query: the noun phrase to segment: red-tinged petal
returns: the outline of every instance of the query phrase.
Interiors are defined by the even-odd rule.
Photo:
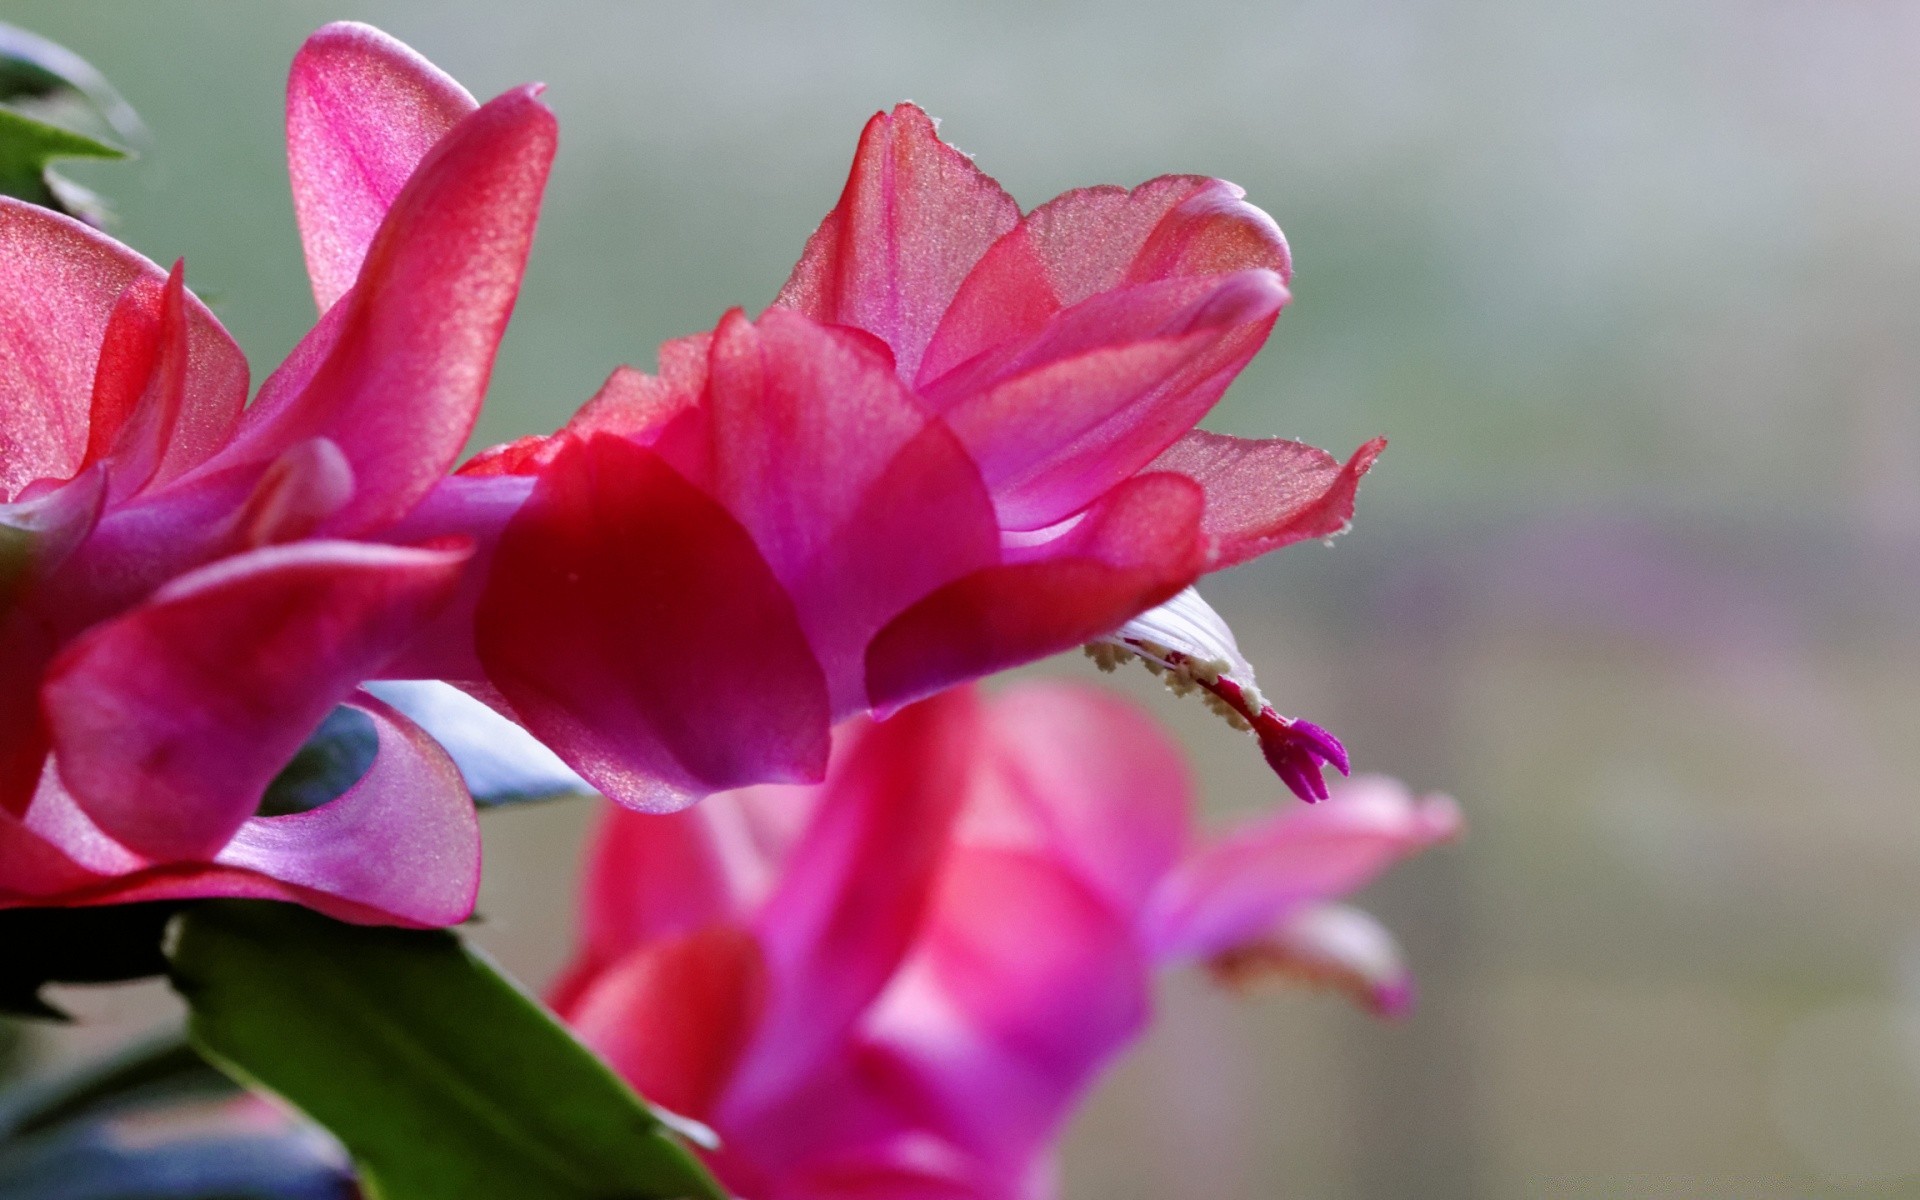
[[[1224,569],[1301,540],[1342,533],[1351,523],[1358,484],[1387,445],[1384,438],[1373,439],[1359,447],[1345,464],[1316,448],[1283,439],[1249,440],[1193,430],[1150,463],[1149,470],[1175,472],[1195,480],[1207,493],[1202,527],[1209,540],[1209,570]]]
[[[775,308],[755,326],[736,312],[723,321],[713,340],[706,413],[710,431],[709,491],[745,526],[793,601],[827,677],[836,716],[868,708],[863,668],[866,644],[884,623],[936,588],[999,561],[999,531],[975,466],[951,432],[907,392],[870,339]]]
[[[885,626],[869,645],[866,661],[868,695],[876,707],[894,707],[951,685],[1065,650],[1101,635],[1181,590],[1197,575],[1202,561],[1198,535],[1203,499],[1194,483],[1173,475],[1155,474],[1136,477],[1116,488],[1063,532],[1009,555],[1010,561],[975,572],[932,593]]]
[[[695,1119],[706,1119],[730,1081],[735,1064],[757,1026],[768,988],[758,945],[749,933],[727,926],[713,926],[701,931],[655,941],[629,952],[560,1011],[581,1037],[651,1102]]]
[[[353,469],[355,496],[327,522],[330,534],[356,534],[395,519],[412,507],[450,469],[471,430],[519,286],[556,140],[555,118],[528,87],[498,97],[464,120],[429,152],[399,195],[369,248],[355,289],[333,306],[262,388],[220,464],[269,463],[297,441],[324,435],[340,445]]]
[[[1265,939],[1287,918],[1313,904],[1341,898],[1362,887],[1394,863],[1457,835],[1462,821],[1456,804],[1444,796],[1415,797],[1399,782],[1381,777],[1362,777],[1335,789],[1330,799],[1316,806],[1292,808],[1241,827],[1192,855],[1171,875],[1154,901],[1148,936],[1158,955],[1211,957]]]
[[[1292,270],[1286,243],[1270,217],[1244,200],[1244,190],[1224,181],[1192,176],[1164,176],[1134,188],[1096,187],[1068,192],[1033,211],[985,252],[953,298],[918,370],[917,383],[926,387],[982,353],[1037,336],[1057,313],[1104,292],[1138,283],[1258,269],[1276,272],[1284,285]]]
[[[212,857],[254,811],[267,785],[324,717],[360,680],[372,676],[452,592],[467,552],[304,541],[236,556],[181,577],[155,593],[150,602],[93,629],[62,651],[41,693],[63,779],[85,810],[106,832],[138,853],[160,860]]]
[[[654,810],[681,807],[699,795],[756,782],[802,782],[819,778],[826,767],[829,717],[826,684],[789,599],[740,524],[649,450],[612,435],[569,439],[504,532],[477,615],[478,654],[487,675],[526,726],[604,793],[633,807]]]
[[[1032,683],[1005,691],[983,708],[986,726],[981,753],[987,764],[968,803],[959,837],[970,845],[1015,848],[1048,854],[1125,915],[1135,913],[1187,850],[1194,789],[1180,745],[1136,706],[1101,689],[1054,683]]]
[[[0,813],[18,815],[26,809],[40,777],[50,743],[38,695],[42,676],[60,644],[60,631],[35,594],[37,586],[66,560],[97,526],[105,495],[105,472],[96,469],[33,500],[0,505]]]
[[[416,167],[436,143],[478,105],[462,86],[406,45],[369,25],[340,21],[319,29],[298,50],[289,72],[286,117],[288,153],[294,203],[316,301],[323,313],[352,287],[382,220]]]
[[[481,876],[480,834],[474,806],[455,763],[435,741],[401,713],[361,692],[350,703],[373,718],[379,741],[377,754],[367,773],[341,796],[308,812],[248,820],[214,859],[216,864],[246,871],[380,916],[381,920],[430,927],[453,925],[470,916]],[[311,898],[300,902],[340,915],[346,910]]]
[[[248,820],[211,862],[172,862],[142,858],[108,837],[83,813],[54,770],[49,768],[22,826],[0,816],[0,847],[25,849],[30,855],[0,872],[0,908],[14,902],[65,905],[113,904],[155,900],[230,897],[291,901],[355,923],[435,927],[457,923],[470,914],[479,881],[480,849],[477,819],[456,767],[435,742],[401,715],[363,693],[352,702],[372,719],[379,739],[378,754],[365,776],[339,797],[306,813]]]
[[[1019,222],[1018,204],[963,154],[939,139],[933,121],[917,106],[902,103],[889,112],[876,114],[865,126],[842,199],[810,238],[800,261],[775,302],[823,322],[853,326],[878,336],[891,347],[903,380],[916,378],[923,352],[954,295],[987,248]]]
[[[1016,1176],[1057,1134],[1073,1103],[1108,1060],[1137,1034],[1147,1017],[1149,969],[1131,926],[1070,872],[1044,857],[993,849],[958,849],[949,859],[933,917],[916,953],[869,1022],[871,1042],[919,1082],[932,1128]]]
[[[1061,314],[1009,359],[990,354],[934,385],[928,394],[979,464],[1004,527],[1038,529],[1068,516],[1143,467],[1202,418],[1262,344],[1287,295],[1276,273],[1256,270],[1226,275],[1164,281],[1103,293]]]
[[[728,1104],[750,1108],[793,1089],[842,1049],[847,1033],[887,983],[921,929],[947,847],[950,828],[968,786],[978,744],[979,702],[967,691],[955,691],[910,707],[886,721],[847,729],[813,817],[782,865],[779,883],[760,909],[755,926],[773,981],[767,1015]]]
[[[1417,994],[1413,977],[1392,934],[1367,912],[1341,904],[1318,904],[1305,908],[1282,922],[1265,938],[1221,952],[1209,961],[1209,968],[1221,982],[1240,989],[1273,977],[1338,990],[1375,1015],[1397,1020],[1411,1014]]]
[[[652,942],[686,935],[714,925],[746,926],[752,909],[771,885],[773,866],[759,829],[757,806],[745,792],[732,792],[678,813],[639,813],[610,805],[590,845],[580,912],[580,949],[550,996],[556,1010],[569,1011],[585,988],[618,960]],[[810,811],[808,790],[778,785],[766,785],[751,792],[786,793],[770,799],[804,813]]]
[[[353,485],[352,467],[336,443],[323,436],[295,443],[270,466],[232,519],[232,541],[238,548],[252,549],[306,538],[352,497]]]
[[[165,272],[127,247],[77,221],[10,198],[0,197],[0,292],[0,337],[9,351],[0,361],[0,499],[13,500],[30,482],[69,479],[87,458],[96,375],[118,378],[121,357],[135,367],[146,358],[144,334],[123,322],[101,362],[115,308],[138,280],[137,301],[156,325]],[[203,460],[226,439],[239,415],[247,390],[247,366],[237,346],[203,305],[189,294],[183,297],[188,345],[184,389],[159,473],[164,480]]]

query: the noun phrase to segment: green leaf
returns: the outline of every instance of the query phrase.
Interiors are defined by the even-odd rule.
[[[146,135],[136,112],[96,68],[68,48],[20,28],[0,22],[0,100],[20,106],[42,102],[54,106],[67,99],[80,101],[104,129],[119,138],[138,144]]]
[[[216,901],[196,906],[180,916],[171,950],[173,984],[190,1005],[189,1033],[197,1049],[237,1079],[276,1093],[331,1131],[352,1153],[374,1200],[682,1200],[724,1200],[725,1192],[650,1108],[539,1005],[452,933],[349,926],[292,906],[250,901]]]
[[[164,973],[168,966],[159,946],[168,921],[180,905],[176,902],[153,902],[136,904],[70,908],[18,908],[0,912],[0,1012],[57,1019],[64,1015],[39,998],[40,987],[48,983],[102,983],[144,978]]]
[[[0,106],[0,193],[73,215],[94,216],[96,204],[90,194],[56,175],[50,168],[51,161],[66,158],[124,159],[125,151],[66,129],[39,120]]]

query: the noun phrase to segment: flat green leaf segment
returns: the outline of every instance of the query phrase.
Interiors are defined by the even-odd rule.
[[[121,159],[127,152],[94,134],[136,141],[143,133],[133,111],[92,65],[63,47],[20,29],[0,22],[0,120],[0,193],[98,223],[105,217],[105,207],[95,195],[51,170],[51,163],[63,159]]]
[[[371,1200],[724,1200],[726,1193],[644,1102],[532,999],[452,933],[349,926],[290,905],[220,900],[182,914],[170,954],[174,984],[190,1005],[189,1033],[197,1049],[239,1080],[278,1094],[331,1131],[353,1154]]]

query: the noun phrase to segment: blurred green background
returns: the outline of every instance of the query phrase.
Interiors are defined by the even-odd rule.
[[[1300,1197],[1884,1197],[1920,1195],[1920,339],[1920,7],[1895,0],[1541,4],[1520,0],[973,4],[255,3],[238,0],[4,0],[0,16],[67,44],[105,70],[144,116],[154,140],[138,164],[72,170],[119,206],[118,235],[163,262],[178,256],[265,374],[312,320],[282,165],[281,88],[287,60],[306,32],[331,18],[365,18],[410,42],[481,95],[544,79],[564,133],[534,260],[475,445],[553,428],[622,360],[650,366],[656,343],[767,302],[839,189],[859,126],[872,110],[912,97],[1028,206],[1069,187],[1191,171],[1235,179],[1282,223],[1298,256],[1294,306],[1209,424],[1225,432],[1297,436],[1342,453],[1381,431],[1394,443],[1363,491],[1357,529],[1331,550],[1308,544],[1215,581],[1209,594],[1238,626],[1271,695],[1345,735],[1360,764],[1458,795],[1472,831],[1365,897],[1401,934],[1424,982],[1424,1009],[1405,1027],[1380,1027],[1329,997],[1276,990],[1234,999],[1193,978],[1170,982],[1154,1034],[1100,1089],[1070,1135],[1065,1174],[1073,1200],[1255,1200]],[[543,981],[564,957],[577,848],[590,806],[492,815],[482,937],[524,979]],[[1248,746],[1142,677],[1120,681],[1184,731],[1219,811],[1287,802]],[[139,988],[62,994],[92,1021],[29,1046],[43,1066],[167,1017],[162,993]]]

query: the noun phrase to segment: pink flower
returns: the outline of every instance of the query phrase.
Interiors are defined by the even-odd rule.
[[[964,688],[843,730],[825,784],[809,788],[767,786],[711,797],[694,809],[663,817],[613,810],[593,849],[586,882],[581,953],[554,996],[563,1016],[650,1099],[712,1126],[722,1142],[712,1160],[733,1189],[766,1200],[838,1200],[855,1197],[1031,1200],[1047,1195],[1053,1143],[1075,1100],[1145,1025],[1154,968],[1186,959],[1209,963],[1233,980],[1269,969],[1345,987],[1375,1012],[1403,1013],[1412,985],[1388,935],[1366,915],[1336,902],[1396,861],[1458,832],[1458,810],[1444,797],[1415,798],[1391,780],[1356,779],[1319,806],[1274,812],[1209,840],[1194,830],[1191,789],[1177,746],[1133,707],[1095,690],[1041,683],[984,702]]]
[[[296,56],[289,81],[288,132],[295,201],[321,319],[247,405],[248,365],[225,329],[182,282],[111,238],[48,211],[0,199],[0,530],[0,905],[92,903],[213,894],[291,898],[348,919],[441,925],[465,917],[478,879],[478,841],[470,802],[447,755],[400,714],[355,689],[415,638],[456,592],[472,548],[459,538],[394,544],[392,533],[448,471],[470,430],[520,281],[555,140],[555,122],[529,86],[482,105],[406,47],[365,26],[332,25],[316,33]],[[343,702],[363,710],[379,738],[375,764],[344,796],[311,812],[255,817],[264,789],[326,715]]]
[[[500,700],[604,792],[636,808],[667,809],[719,788],[820,778],[832,721],[869,710],[886,711],[951,685],[1109,635],[1209,572],[1347,525],[1357,484],[1384,444],[1370,441],[1345,464],[1300,443],[1228,438],[1192,429],[1260,346],[1288,297],[1289,253],[1277,227],[1229,182],[1188,176],[1071,192],[1027,214],[909,104],[868,122],[842,200],[814,235],[775,305],[755,321],[732,311],[713,333],[666,344],[654,377],[623,367],[559,435],[502,446],[469,465],[450,493],[532,491],[507,528],[477,610],[480,669]],[[1296,790],[1312,798],[1320,762],[1347,763],[1332,737],[1255,705],[1246,714]]]

